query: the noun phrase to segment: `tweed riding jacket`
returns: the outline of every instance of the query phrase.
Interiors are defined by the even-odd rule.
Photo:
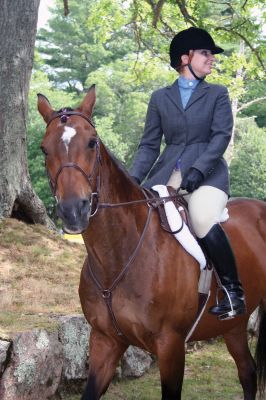
[[[144,132],[142,137],[130,171],[131,175],[142,181],[146,178],[144,186],[149,188],[157,184],[167,184],[170,176],[175,167],[177,160],[181,159],[180,167],[182,176],[192,167],[197,168],[205,176],[202,185],[210,185],[229,193],[229,180],[228,167],[223,155],[229,143],[232,134],[233,120],[231,106],[227,89],[221,85],[211,84],[204,81],[200,82],[191,96],[185,108],[183,108],[177,81],[172,85],[155,91],[152,95],[148,107]],[[163,135],[166,146],[160,156],[160,149]]]

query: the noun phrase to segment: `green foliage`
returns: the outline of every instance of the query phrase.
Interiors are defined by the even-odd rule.
[[[53,11],[52,17],[49,21],[49,28],[40,30],[37,36],[37,47],[39,52],[44,59],[45,63],[42,69],[48,73],[50,79],[56,87],[64,88],[70,92],[84,92],[86,79],[90,73],[118,58],[122,57],[135,47],[134,41],[128,39],[131,34],[130,30],[126,29],[121,30],[122,24],[124,17],[119,1],[112,1],[108,0],[100,1],[89,0],[82,2],[75,0],[69,0],[70,13],[66,18],[62,14],[62,0],[56,0],[56,5]]]
[[[41,29],[37,37],[38,50],[44,59],[45,63],[43,70],[47,72],[51,81],[58,87],[63,87],[70,91],[75,91],[78,93],[84,89],[85,82],[89,73],[99,68],[102,62],[107,62],[111,55],[109,51],[95,42],[93,29],[87,29],[87,23],[90,13],[90,7],[93,2],[89,1],[84,2],[70,1],[69,4],[71,11],[68,17],[64,17],[62,13],[62,0],[57,0],[55,9],[53,11],[53,15],[49,22],[49,29]]]
[[[118,60],[103,67],[97,71],[89,75],[87,84],[96,83],[97,93],[97,101],[94,114],[98,133],[99,133],[103,141],[106,143],[119,159],[129,166],[142,133],[145,120],[147,106],[151,92],[155,89],[165,85],[172,81],[175,75],[167,69],[162,75],[163,64],[159,61],[155,59],[149,72],[149,76],[145,76],[146,71],[140,70],[140,64],[134,65],[134,56],[129,56],[126,60]],[[144,53],[142,55],[143,60],[150,55]]]
[[[233,197],[248,197],[260,199],[266,201],[266,129],[258,128],[255,122],[251,119],[244,118],[242,119],[238,119],[237,126],[237,130],[238,134],[236,140],[233,159],[230,166],[231,188],[231,193]]]
[[[266,79],[260,81],[254,80],[247,83],[246,88],[245,94],[242,100],[243,104],[249,104],[252,100],[260,98],[263,100],[252,104],[248,107],[243,109],[241,113],[242,115],[252,117],[250,116],[254,116],[255,120],[259,127],[266,127],[266,115],[265,111],[266,107]]]
[[[192,25],[205,28],[211,33],[218,45],[224,48],[225,52],[217,57],[216,68],[207,80],[228,86],[231,98],[238,101],[238,107],[259,97],[264,96],[265,90],[261,61],[265,56],[265,47],[263,41],[262,27],[265,20],[265,3],[261,0],[250,0],[244,3],[234,0],[230,2],[212,2],[191,0],[186,1],[168,0],[161,2],[142,0],[69,0],[70,14],[64,18],[62,10],[62,0],[56,0],[48,28],[39,30],[35,55],[35,71],[31,85],[28,139],[29,166],[34,187],[49,209],[52,210],[52,201],[43,166],[43,159],[39,149],[40,142],[44,132],[44,125],[36,109],[36,92],[43,92],[55,107],[70,106],[74,107],[84,96],[85,88],[96,82],[97,100],[94,114],[97,130],[102,140],[119,159],[129,167],[142,134],[148,102],[152,91],[160,87],[170,84],[177,78],[176,73],[169,67],[169,43],[176,32]],[[261,156],[264,135],[258,135],[254,144],[255,126],[247,133],[244,127],[239,128],[243,135],[236,142],[236,152],[231,168],[234,194],[250,195],[250,186],[243,186],[240,182],[244,175],[241,171],[246,156],[244,146],[249,146],[249,137],[258,150],[256,155]],[[264,103],[258,103],[242,111],[242,115],[256,115],[259,126],[265,126]],[[248,161],[250,168],[259,180],[254,159]],[[259,193],[253,191],[262,198],[263,186]]]

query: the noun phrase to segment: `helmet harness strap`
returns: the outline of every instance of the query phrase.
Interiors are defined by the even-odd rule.
[[[203,77],[198,77],[193,70],[192,66],[191,65],[191,61],[194,54],[194,52],[195,51],[191,50],[189,52],[189,56],[188,63],[184,65],[187,66],[191,73],[194,77],[196,79],[200,81],[204,80],[205,76]]]

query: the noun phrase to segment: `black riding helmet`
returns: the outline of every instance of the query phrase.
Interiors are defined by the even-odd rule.
[[[170,45],[170,66],[176,69],[182,55],[187,54],[188,56],[190,50],[205,49],[209,50],[214,54],[222,53],[224,50],[216,45],[210,34],[206,31],[200,28],[192,27],[181,31],[176,35],[174,37]]]

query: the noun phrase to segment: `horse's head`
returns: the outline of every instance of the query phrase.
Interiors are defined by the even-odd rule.
[[[41,145],[41,148],[45,156],[45,163],[52,191],[57,201],[57,213],[63,222],[64,230],[69,233],[80,233],[84,231],[88,225],[90,215],[93,201],[93,197],[97,191],[97,186],[100,158],[98,137],[91,119],[92,111],[96,100],[95,87],[94,84],[89,90],[79,107],[74,110],[68,108],[57,111],[53,110],[47,98],[39,93],[38,98],[38,109],[47,125],[46,132]]]

